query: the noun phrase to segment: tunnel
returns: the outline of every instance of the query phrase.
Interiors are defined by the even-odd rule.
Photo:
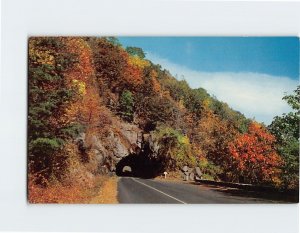
[[[153,178],[160,174],[161,170],[161,165],[158,160],[150,156],[148,156],[142,153],[137,154],[133,153],[125,157],[120,160],[116,165],[116,175],[119,176],[139,177],[142,178]]]
[[[153,178],[161,174],[165,171],[164,162],[160,160],[159,156],[156,155],[150,147],[149,140],[145,140],[144,135],[142,135],[140,143],[141,143],[141,147],[137,147],[134,152],[122,158],[116,165],[116,176],[127,176],[145,178]]]

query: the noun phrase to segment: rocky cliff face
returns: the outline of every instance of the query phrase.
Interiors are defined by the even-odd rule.
[[[139,147],[137,143],[138,138],[138,134],[141,133],[141,129],[140,129],[135,125],[124,122],[118,119],[114,119],[111,126],[106,133],[106,137],[102,137],[99,135],[93,135],[88,141],[85,133],[81,133],[77,140],[78,144],[82,144],[83,148],[88,148],[94,156],[93,156],[98,166],[98,172],[104,174],[115,171],[116,164],[123,158],[136,151]]]

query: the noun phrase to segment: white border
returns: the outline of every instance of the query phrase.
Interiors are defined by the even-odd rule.
[[[168,205],[97,205],[27,205],[26,200],[26,88],[27,37],[33,35],[188,35],[299,35],[300,29],[300,3],[270,2],[266,3],[232,2],[217,2],[181,1],[175,0],[163,1],[129,0],[131,1],[67,0],[2,0],[1,19],[1,41],[0,120],[0,153],[1,157],[0,166],[0,230],[31,231],[97,231],[142,232],[184,232],[279,233],[285,232],[292,233],[297,233],[299,229],[299,206],[295,204],[287,205],[190,205],[186,206]]]

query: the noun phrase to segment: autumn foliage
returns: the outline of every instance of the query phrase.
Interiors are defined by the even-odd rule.
[[[245,182],[254,183],[274,183],[278,185],[280,184],[279,176],[281,172],[279,168],[282,163],[282,161],[280,157],[277,153],[275,149],[275,137],[268,132],[266,128],[259,124],[254,122],[249,125],[248,133],[243,134],[238,136],[234,141],[229,144],[229,150],[230,154],[233,158],[233,163],[236,164],[237,170],[241,177],[242,176]]]
[[[40,202],[56,202],[56,198],[69,203],[77,200],[82,193],[81,189],[87,185],[91,187],[96,186],[96,180],[91,177],[90,173],[95,171],[97,164],[93,164],[94,156],[91,152],[79,149],[74,140],[83,129],[88,138],[97,132],[95,126],[99,122],[101,110],[101,101],[99,95],[98,87],[95,81],[95,76],[90,47],[82,38],[65,37],[49,38],[38,37],[30,39],[29,44],[29,165],[29,201],[34,202],[39,202],[37,198],[40,195]],[[85,162],[89,162],[89,167],[82,166]],[[63,187],[69,187],[64,194]],[[35,197],[35,193],[40,193]]]
[[[183,165],[200,166],[205,178],[233,182],[242,182],[291,188],[297,187],[299,162],[299,129],[299,106],[297,102],[300,97],[286,96],[287,100],[298,112],[276,118],[268,129],[262,125],[247,118],[242,114],[232,109],[226,104],[213,97],[203,88],[192,89],[184,79],[179,80],[159,65],[147,59],[142,49],[134,47],[123,48],[116,38],[106,37],[34,37],[29,39],[28,70],[29,101],[28,122],[28,136],[29,202],[64,202],[73,203],[87,198],[87,194],[80,190],[99,187],[98,178],[102,176],[103,171],[113,170],[117,162],[110,158],[106,158],[94,148],[99,146],[110,152],[114,149],[110,144],[110,137],[118,137],[119,129],[113,124],[129,124],[144,133],[153,135],[159,148],[157,159],[162,163],[162,169],[174,172],[179,171]],[[123,140],[120,136],[119,141]]]

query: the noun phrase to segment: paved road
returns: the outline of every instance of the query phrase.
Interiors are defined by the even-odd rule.
[[[191,184],[179,182],[154,180],[150,179],[144,179],[129,177],[120,177],[118,183],[118,197],[119,203],[160,203],[181,204],[204,203],[270,203],[275,202],[269,200],[257,197],[257,196],[246,193],[240,190],[217,187],[213,187],[205,185]]]

